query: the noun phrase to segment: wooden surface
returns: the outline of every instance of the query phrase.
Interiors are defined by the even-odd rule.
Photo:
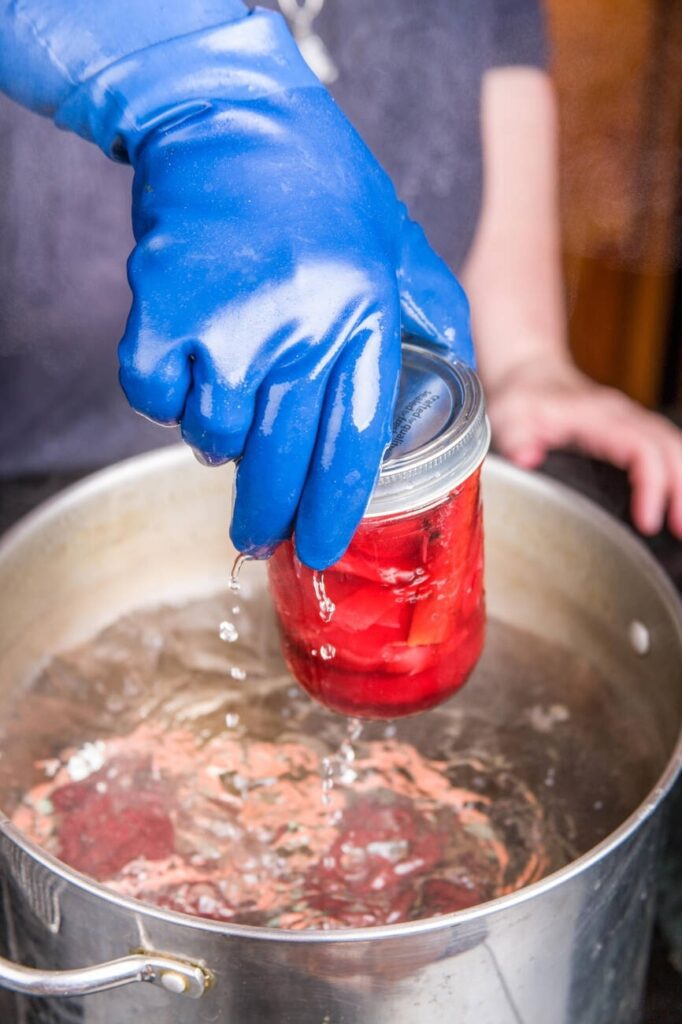
[[[682,0],[547,0],[554,71],[559,96],[561,131],[561,184],[564,248],[572,347],[579,364],[597,380],[617,386],[650,406],[659,402],[679,243],[675,223],[680,164],[679,158],[682,118]]]

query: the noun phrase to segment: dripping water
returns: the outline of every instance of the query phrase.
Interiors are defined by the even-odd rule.
[[[362,720],[357,718],[348,718],[346,722],[346,734],[336,752],[323,758],[321,762],[322,772],[322,803],[326,806],[330,805],[332,792],[336,783],[342,786],[350,786],[359,778],[355,766],[358,755],[357,745],[363,733],[364,724]]]
[[[320,617],[323,623],[327,624],[331,622],[335,611],[335,605],[326,592],[324,573],[316,570],[313,574],[313,585],[316,598],[318,602]]]
[[[235,643],[239,638],[239,632],[236,621],[241,613],[241,606],[238,602],[231,606],[232,619],[222,621],[219,626],[219,633],[220,639],[228,643]],[[249,555],[241,553],[235,558],[228,583],[230,594],[237,595],[241,592],[241,584],[239,576],[243,566],[247,561],[251,560]],[[231,678],[241,681],[246,679],[246,673],[240,666],[234,665],[229,669]]]

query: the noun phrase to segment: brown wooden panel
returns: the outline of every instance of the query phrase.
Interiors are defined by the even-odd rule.
[[[559,96],[561,133],[561,201],[572,349],[579,364],[597,380],[618,386],[650,406],[657,403],[660,393],[664,340],[668,322],[676,254],[674,231],[682,100],[682,3],[678,0],[547,0],[553,50],[553,68]]]

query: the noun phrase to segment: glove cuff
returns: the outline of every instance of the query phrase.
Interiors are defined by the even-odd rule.
[[[242,19],[174,38],[133,53],[110,65],[75,88],[57,110],[54,120],[59,127],[68,129],[95,143],[112,159],[134,164],[137,150],[149,133],[161,127],[168,127],[208,109],[218,100],[221,104],[248,103],[284,91],[303,88],[324,88],[303,59],[281,15],[258,8]]]

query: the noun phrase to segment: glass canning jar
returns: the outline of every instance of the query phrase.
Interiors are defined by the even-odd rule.
[[[464,684],[480,656],[484,639],[483,532],[479,477],[490,438],[480,383],[473,369],[406,343],[392,436],[370,504],[344,557],[323,573],[323,589],[335,609],[321,607],[320,575],[298,561],[291,540],[280,545],[269,562],[269,584],[280,624],[284,655],[292,674],[310,695],[334,711],[358,717],[392,718],[427,709],[443,701]]]

